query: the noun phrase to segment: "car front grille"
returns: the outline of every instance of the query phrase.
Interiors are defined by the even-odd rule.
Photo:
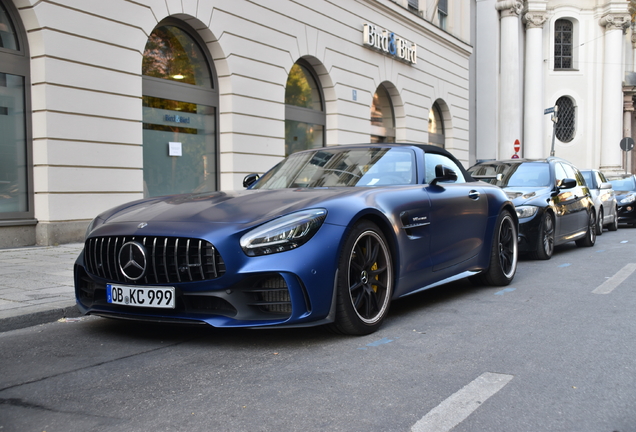
[[[87,271],[91,274],[115,282],[130,284],[167,284],[183,282],[201,281],[215,279],[225,274],[225,263],[215,247],[211,243],[200,239],[171,237],[109,236],[88,239],[85,244],[85,260]],[[144,247],[146,259],[146,267],[142,277],[135,280],[130,279],[123,274],[119,260],[119,256],[123,245],[129,242],[136,242]]]

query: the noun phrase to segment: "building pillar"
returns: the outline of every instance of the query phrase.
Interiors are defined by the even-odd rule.
[[[499,126],[499,136],[498,159],[508,159],[514,154],[514,144],[517,139],[521,140],[521,75],[520,67],[519,18],[523,8],[522,2],[517,0],[499,0],[495,6],[500,13],[500,85]]]
[[[617,119],[623,119],[623,94],[622,90],[623,72],[622,60],[623,46],[623,31],[630,22],[630,16],[626,14],[607,14],[600,19],[600,24],[606,28],[604,38],[604,48],[601,120],[601,163],[600,170],[619,173],[623,171],[621,150],[619,145],[623,134],[621,122]]]
[[[547,156],[543,133],[544,117],[544,105],[543,96],[544,92],[543,81],[543,26],[547,19],[546,13],[541,11],[529,11],[523,16],[526,24],[526,46],[524,94],[524,134],[522,142],[522,155],[527,158],[541,158]]]

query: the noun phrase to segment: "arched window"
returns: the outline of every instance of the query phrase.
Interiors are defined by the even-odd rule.
[[[444,132],[443,117],[441,109],[437,101],[430,110],[429,115],[428,128],[429,144],[439,146],[443,148],[445,144],[445,137]]]
[[[557,115],[558,121],[556,124],[556,138],[563,142],[570,142],[574,138],[575,132],[575,121],[576,117],[575,106],[572,99],[567,96],[562,96],[556,101],[555,105],[558,106],[558,111]]]
[[[554,69],[574,69],[573,53],[574,31],[573,21],[565,19],[558,19],[555,23],[554,56]]]
[[[390,95],[385,85],[381,84],[377,89],[373,97],[370,114],[371,126],[371,143],[395,142],[395,120],[393,106]]]
[[[325,145],[325,129],[326,119],[321,89],[318,84],[318,80],[309,64],[303,60],[299,60],[292,67],[288,76],[285,91],[285,156],[301,150],[321,147]]]
[[[191,192],[195,190],[217,190],[217,118],[218,96],[212,62],[201,39],[191,28],[176,20],[168,19],[159,24],[151,34],[145,47],[142,66],[143,80],[143,142],[144,196],[155,196]]]
[[[34,215],[33,208],[33,194],[31,142],[30,93],[29,95],[30,82],[29,59],[24,30],[12,2],[4,2],[0,0],[0,220],[17,220],[32,219]]]

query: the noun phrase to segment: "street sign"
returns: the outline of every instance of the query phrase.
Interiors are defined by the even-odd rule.
[[[546,108],[544,111],[544,115],[546,115],[554,112],[554,107],[549,107],[551,108]]]
[[[520,142],[517,138],[514,143],[514,149],[515,153],[518,153],[520,150]]]
[[[627,152],[632,150],[634,147],[634,140],[630,137],[624,137],[620,142],[620,147],[622,150]]]

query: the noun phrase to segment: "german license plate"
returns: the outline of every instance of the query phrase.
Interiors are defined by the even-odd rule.
[[[175,287],[142,287],[107,284],[107,302],[113,304],[142,307],[159,308],[175,308]]]

